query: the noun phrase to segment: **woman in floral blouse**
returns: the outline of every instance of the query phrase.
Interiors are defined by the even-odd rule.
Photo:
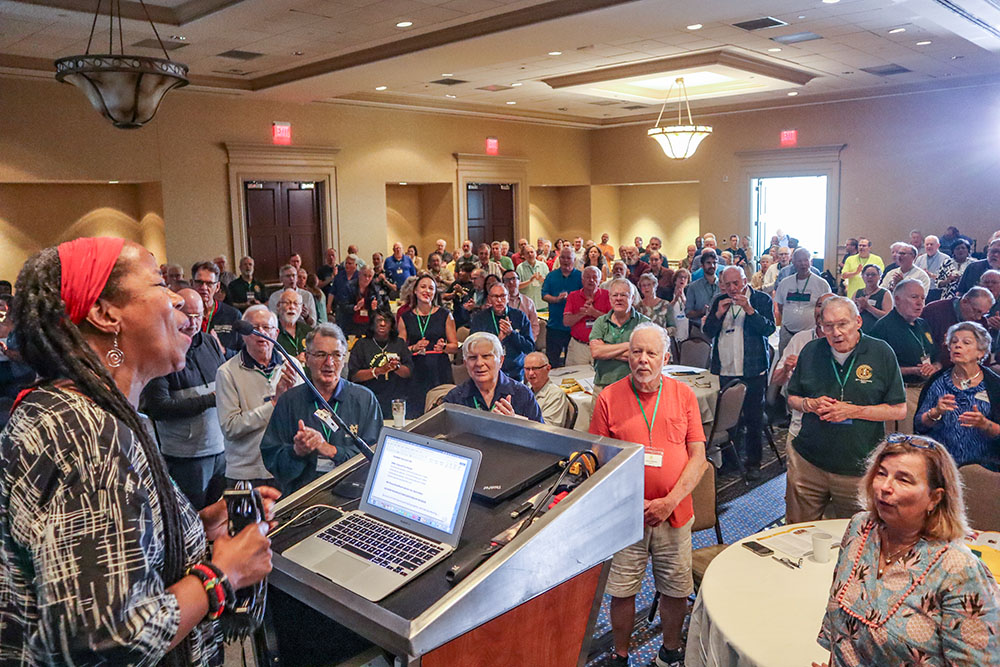
[[[868,509],[854,516],[844,536],[829,601],[817,642],[832,651],[828,667],[864,665],[979,666],[998,664],[1000,653],[1000,588],[988,570],[961,541],[967,530],[960,478],[952,457],[939,443],[924,437],[893,434],[874,451],[861,485],[862,504]]]

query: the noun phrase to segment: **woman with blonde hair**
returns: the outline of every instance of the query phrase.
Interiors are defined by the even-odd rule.
[[[818,638],[820,644],[831,651],[829,667],[864,665],[966,665],[970,667],[997,663],[1000,652],[1000,588],[988,569],[961,541],[968,531],[958,470],[949,452],[933,439],[893,433],[872,453],[860,487],[860,502],[866,510],[854,515],[844,536],[826,612]]]

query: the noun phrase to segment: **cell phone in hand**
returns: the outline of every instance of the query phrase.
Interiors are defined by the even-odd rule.
[[[742,546],[759,556],[764,557],[772,555],[774,551],[766,547],[755,541],[742,542]]]

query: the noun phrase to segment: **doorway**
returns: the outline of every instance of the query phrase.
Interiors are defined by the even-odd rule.
[[[246,230],[249,255],[255,259],[255,276],[266,283],[278,281],[278,271],[293,253],[300,254],[303,268],[313,274],[322,263],[324,250],[322,241],[323,209],[323,183],[304,181],[247,181],[242,184],[246,215]]]
[[[514,184],[501,184],[467,183],[466,193],[468,238],[473,244],[473,252],[482,243],[505,240],[514,248]]]
[[[754,252],[757,257],[768,251],[772,237],[781,233],[798,240],[798,245],[812,252],[813,262],[822,271],[826,252],[827,238],[827,210],[828,177],[824,175],[806,175],[802,176],[763,177],[751,178],[751,238],[754,243]]]

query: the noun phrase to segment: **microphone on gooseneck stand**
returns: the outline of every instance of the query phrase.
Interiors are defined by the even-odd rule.
[[[337,425],[353,442],[369,462],[373,461],[374,453],[371,447],[356,433],[352,431],[322,395],[298,365],[292,361],[292,357],[276,340],[257,330],[247,320],[238,320],[233,325],[233,330],[241,335],[254,335],[274,343],[274,349],[278,351],[298,374],[310,389],[314,396],[326,410]],[[344,497],[351,498],[359,498],[363,490],[367,475],[367,470],[363,467],[349,475],[334,487],[334,492]]]

